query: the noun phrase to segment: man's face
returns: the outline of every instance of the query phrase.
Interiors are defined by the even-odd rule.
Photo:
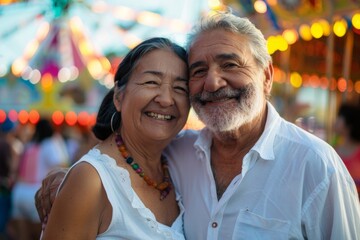
[[[264,70],[257,65],[248,45],[248,40],[244,37],[222,30],[213,30],[202,34],[198,37],[191,47],[189,52],[190,80],[189,84],[190,92],[190,99],[193,107],[203,122],[211,129],[216,132],[221,132],[234,130],[247,123],[251,122],[261,112],[266,101],[265,94],[270,92],[271,84],[265,84],[266,75]]]

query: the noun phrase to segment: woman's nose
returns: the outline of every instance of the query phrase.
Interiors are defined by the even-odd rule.
[[[173,91],[171,86],[167,85],[163,85],[158,91],[159,91],[155,99],[155,101],[159,103],[160,105],[165,107],[170,106],[172,106],[174,103]]]

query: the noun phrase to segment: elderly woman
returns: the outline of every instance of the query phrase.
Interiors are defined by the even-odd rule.
[[[183,210],[179,197],[172,185],[166,159],[162,154],[163,150],[183,127],[187,119],[189,109],[188,90],[188,78],[186,54],[184,49],[165,38],[154,38],[143,42],[128,53],[120,65],[115,76],[115,87],[105,96],[98,113],[97,122],[93,130],[96,137],[102,141],[85,155],[72,167],[61,185],[50,214],[47,225],[43,234],[43,239],[184,239],[182,218]]]

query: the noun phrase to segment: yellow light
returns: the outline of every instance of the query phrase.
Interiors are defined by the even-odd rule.
[[[335,35],[339,37],[343,37],[346,33],[347,28],[347,24],[345,20],[344,19],[340,19],[342,20],[339,20],[334,23],[333,30]]]
[[[80,17],[76,16],[74,17],[72,17],[69,22],[70,23],[70,27],[72,31],[74,34],[78,34],[82,32],[83,31],[83,27],[82,20],[81,21]]]
[[[281,51],[286,51],[288,48],[288,44],[286,40],[280,35],[276,36],[276,44],[277,48]]]
[[[88,56],[92,54],[93,52],[92,46],[91,45],[88,41],[82,40],[79,43],[79,49],[82,55],[84,56]]]
[[[321,26],[323,30],[323,35],[325,36],[329,36],[331,31],[330,24],[328,23],[329,22],[323,19],[322,19],[318,21]]]
[[[315,22],[315,24],[314,22],[311,26],[311,29],[310,30],[313,37],[317,39],[321,38],[323,35],[323,29],[320,23]]]
[[[277,0],[269,0],[267,1],[270,6],[274,6],[277,5]]]
[[[102,57],[98,60],[100,60],[102,66],[105,71],[110,71],[111,67],[111,64],[109,60],[105,57]]]
[[[274,36],[270,36],[267,40],[267,47],[269,54],[273,54],[277,49],[276,47],[275,40],[276,38]]]
[[[155,27],[159,26],[161,23],[161,19],[162,19],[160,15],[158,14],[146,11],[144,11],[140,13],[137,19],[138,22],[144,25]]]
[[[360,29],[360,13],[356,13],[352,18],[352,25],[355,27],[353,28]]]
[[[33,57],[36,52],[39,46],[39,42],[37,40],[33,40],[35,41],[30,42],[27,46],[24,53],[24,57],[25,59],[29,59]]]
[[[267,7],[264,1],[260,0],[256,0],[258,1],[255,1],[254,6],[255,11],[259,13],[265,13],[267,11]]]
[[[5,5],[10,4],[14,2],[14,0],[0,0],[0,4],[3,5]]]
[[[125,6],[123,6],[115,7],[115,8],[113,12],[115,17],[119,19],[126,20],[134,20],[136,16],[135,11],[134,12],[131,8],[123,7]]]
[[[142,40],[136,36],[131,34],[127,34],[126,36],[125,34],[123,41],[125,45],[131,49],[138,45]]]
[[[42,77],[41,81],[41,85],[43,89],[45,92],[51,90],[53,83],[53,78],[51,74],[49,73],[45,73]]]
[[[94,79],[98,79],[101,75],[103,73],[103,69],[101,64],[97,59],[93,59],[88,63],[87,68],[89,72]]]
[[[21,58],[20,58],[16,60],[15,60],[12,65],[11,69],[13,74],[16,76],[20,76],[22,72],[25,68],[27,65],[27,61],[25,59]]]
[[[294,73],[291,73],[290,78],[290,82],[293,87],[297,88],[301,87],[302,83],[302,78],[300,74],[296,72],[292,72]]]
[[[286,40],[289,45],[291,45],[295,43],[298,39],[298,35],[297,31],[296,31],[293,29],[289,29],[285,30],[282,34],[283,38]]]
[[[211,9],[217,9],[221,8],[222,5],[220,1],[218,0],[208,0],[208,4]]]
[[[302,24],[299,29],[299,33],[300,35],[303,40],[308,41],[312,39],[311,31],[309,26],[305,24]]]
[[[50,25],[49,22],[44,22],[40,27],[38,31],[37,32],[37,37],[38,41],[42,41],[48,34],[50,29]]]

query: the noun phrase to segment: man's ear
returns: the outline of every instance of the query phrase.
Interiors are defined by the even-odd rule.
[[[273,75],[274,71],[272,63],[269,63],[268,68],[267,66],[264,70],[265,77],[264,84],[264,91],[265,95],[270,96],[271,91],[272,87],[273,79]]]
[[[113,101],[116,108],[118,112],[121,112],[121,109],[124,96],[124,89],[120,89],[119,87],[115,86],[114,85],[114,90]]]

